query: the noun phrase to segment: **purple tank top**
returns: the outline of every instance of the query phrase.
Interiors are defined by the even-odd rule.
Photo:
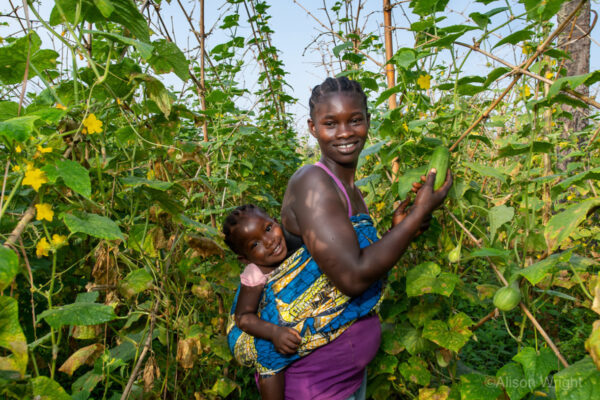
[[[339,179],[331,170],[318,160],[314,165],[324,170],[334,181],[338,187],[343,193],[346,199],[348,208],[348,215],[350,218],[353,214],[350,200],[347,192],[341,181]],[[368,213],[368,207],[359,189],[359,193]]]

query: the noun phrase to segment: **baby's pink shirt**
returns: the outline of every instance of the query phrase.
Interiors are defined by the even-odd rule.
[[[271,274],[264,274],[256,264],[251,263],[246,266],[244,270],[240,276],[241,282],[242,285],[251,287],[258,286],[264,286],[267,281],[267,277]]]

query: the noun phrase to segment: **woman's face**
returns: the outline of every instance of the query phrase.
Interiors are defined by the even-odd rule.
[[[311,134],[317,139],[323,156],[341,164],[356,164],[365,142],[370,124],[370,117],[361,98],[353,93],[335,92],[325,96],[320,102],[315,105],[312,118],[307,121]]]
[[[257,265],[266,267],[275,265],[284,260],[287,252],[287,248],[285,238],[282,230],[280,226],[276,221],[262,213],[257,213],[253,212],[244,216],[242,220],[238,223],[235,229],[235,236],[244,255],[245,261],[254,263]]]

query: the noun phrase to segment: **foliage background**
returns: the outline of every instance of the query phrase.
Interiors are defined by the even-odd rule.
[[[109,0],[56,0],[48,19],[39,15],[40,3],[12,4],[13,12],[0,17],[12,30],[0,48],[0,137],[3,161],[0,224],[4,246],[0,248],[0,393],[6,398],[257,398],[251,371],[237,366],[228,353],[224,333],[230,300],[238,283],[239,264],[225,249],[217,228],[226,212],[240,204],[254,201],[276,215],[288,177],[303,163],[315,160],[316,148],[298,141],[290,109],[296,101],[288,92],[286,67],[273,43],[268,1],[224,0],[218,29],[227,40],[205,50],[200,20],[192,19],[190,6],[179,3],[198,43],[185,53],[169,32],[157,1]],[[313,43],[324,55],[324,69],[359,80],[369,96],[372,125],[370,143],[360,159],[360,186],[383,233],[394,202],[405,196],[412,181],[421,174],[434,145],[452,146],[452,168],[457,179],[447,204],[436,214],[432,228],[418,240],[390,274],[387,297],[380,311],[384,329],[381,351],[369,369],[369,395],[375,398],[463,399],[526,398],[591,399],[600,393],[598,247],[598,151],[597,102],[578,93],[600,79],[598,72],[568,78],[563,67],[567,54],[549,38],[558,25],[555,15],[565,1],[479,1],[487,10],[469,13],[469,24],[448,25],[443,17],[449,2],[441,0],[413,0],[406,4],[419,19],[407,28],[414,39],[410,46],[398,48],[389,62],[397,73],[392,86],[385,83],[385,38],[363,29],[360,1],[332,2],[306,10],[324,20],[322,39]],[[492,300],[495,291],[505,284],[517,285],[523,303],[516,309],[499,313]],[[590,124],[580,132],[564,131],[571,115],[565,104],[587,110]],[[520,64],[531,58],[528,76],[490,57],[508,50]],[[489,70],[467,75],[464,68],[483,50],[490,59]],[[253,83],[243,71],[249,66],[258,72]],[[385,101],[395,95],[400,105],[393,110]],[[53,45],[42,44],[41,33],[53,36]],[[184,85],[168,88],[174,78]],[[241,37],[242,26],[251,33]]]

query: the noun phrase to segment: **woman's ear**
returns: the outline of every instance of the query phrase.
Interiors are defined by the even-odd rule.
[[[307,121],[307,122],[309,129],[310,132],[312,136],[316,138],[316,128],[314,123],[313,120],[309,118]]]

